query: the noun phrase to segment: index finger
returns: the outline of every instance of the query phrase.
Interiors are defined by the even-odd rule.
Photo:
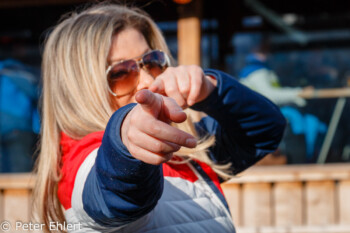
[[[144,126],[142,130],[145,133],[151,136],[160,140],[165,141],[176,144],[176,145],[183,146],[190,148],[194,148],[197,144],[197,140],[192,135],[174,127],[159,120],[155,119],[147,123],[143,122]]]
[[[145,90],[140,90],[140,91],[136,93],[135,98],[137,102],[141,105],[142,109],[151,114],[155,117],[158,117],[161,110],[162,103],[162,99],[154,93],[148,90],[144,89]]]

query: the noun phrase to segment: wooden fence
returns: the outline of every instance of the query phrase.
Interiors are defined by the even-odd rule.
[[[0,174],[0,232],[33,232],[19,227],[17,228],[22,230],[16,231],[16,224],[25,223],[30,223],[31,209],[31,195],[34,183],[34,175],[25,173],[22,174]]]
[[[238,233],[350,233],[350,165],[344,164],[329,164],[327,165],[271,166],[256,166],[249,169],[237,177],[225,182],[222,186],[229,205],[236,228]],[[8,175],[0,174],[0,225],[5,221],[10,223],[13,229],[8,232],[31,232],[22,230],[18,231],[13,230],[17,222],[29,223],[31,211],[31,195],[35,177],[31,174],[18,174]]]
[[[238,233],[341,233],[350,232],[350,165],[340,164],[327,165],[309,165],[287,166],[256,166],[239,175],[239,177],[230,180],[222,185],[226,197],[228,201],[232,216]]]

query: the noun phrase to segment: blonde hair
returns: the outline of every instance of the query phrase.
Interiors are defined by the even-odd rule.
[[[60,179],[61,152],[60,147],[60,133],[63,132],[73,139],[80,139],[90,133],[104,130],[107,123],[113,112],[112,96],[108,92],[108,85],[105,75],[105,70],[107,66],[107,59],[113,35],[128,27],[134,28],[142,32],[151,49],[160,49],[169,54],[169,50],[159,29],[150,17],[142,10],[111,4],[100,4],[89,8],[80,13],[73,13],[65,17],[54,29],[47,38],[43,55],[42,69],[43,81],[42,112],[42,126],[40,152],[36,167],[37,177],[34,191],[35,203],[35,210],[40,220],[48,227],[50,222],[61,222],[65,221],[61,205],[57,196],[57,185]],[[189,159],[197,159],[210,165],[218,172],[224,175],[226,167],[221,167],[212,163],[205,150],[214,143],[214,138],[212,137],[199,144],[195,150],[180,150],[179,154]],[[192,121],[188,120],[177,127],[193,134],[196,134]]]

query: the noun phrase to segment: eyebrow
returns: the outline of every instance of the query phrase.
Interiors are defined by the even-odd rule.
[[[109,64],[111,65],[119,62],[127,60],[131,60],[141,57],[148,52],[152,51],[152,49],[150,48],[148,48],[142,52],[141,55],[137,56],[133,58],[126,59],[124,58],[114,59],[110,60]]]

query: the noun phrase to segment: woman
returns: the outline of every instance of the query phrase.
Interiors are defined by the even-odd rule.
[[[74,232],[234,232],[234,227],[215,172],[227,177],[245,169],[276,148],[282,135],[285,122],[277,107],[268,100],[244,87],[226,74],[212,70],[204,71],[198,66],[183,66],[171,67],[168,49],[160,31],[152,20],[142,11],[121,6],[104,4],[91,7],[78,14],[73,14],[58,24],[47,39],[43,57],[43,77],[44,81],[42,138],[35,195],[39,215],[51,232],[58,228],[50,228],[50,222],[66,222],[76,226]],[[209,115],[196,124],[182,111],[188,107],[204,112]]]

